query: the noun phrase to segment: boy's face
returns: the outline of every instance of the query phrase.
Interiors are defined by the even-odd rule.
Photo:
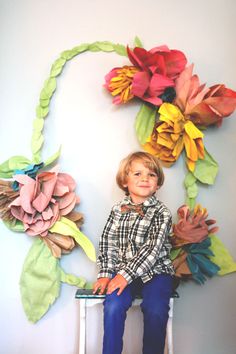
[[[155,172],[146,167],[145,167],[144,163],[140,160],[134,160],[131,164],[130,170],[127,176],[126,182],[124,185],[125,189],[127,187],[131,198],[134,203],[142,203],[148,198],[154,194],[158,188],[158,178]]]

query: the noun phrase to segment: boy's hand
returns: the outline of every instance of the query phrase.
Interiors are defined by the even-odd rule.
[[[111,279],[112,278],[104,277],[102,278],[100,278],[94,283],[93,288],[93,294],[99,293],[97,294],[101,295],[105,293],[104,292],[106,291],[107,286]]]
[[[117,295],[120,295],[128,284],[127,280],[122,276],[122,275],[118,274],[109,282],[107,290],[107,294],[110,294],[117,289],[119,289]]]

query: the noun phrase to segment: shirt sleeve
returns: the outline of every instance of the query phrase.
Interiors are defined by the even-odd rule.
[[[115,266],[117,261],[118,255],[118,242],[116,230],[115,219],[115,214],[113,210],[112,210],[106,223],[102,234],[100,239],[99,246],[99,254],[97,262],[98,268],[99,266],[98,278],[105,277],[113,278],[111,277],[115,271]]]
[[[154,216],[150,225],[146,241],[140,248],[137,253],[127,264],[125,268],[121,269],[118,273],[122,275],[128,282],[128,283],[132,282],[135,278],[143,276],[147,272],[152,269],[156,262],[164,242],[168,238],[170,229],[172,224],[172,218],[170,213],[168,209],[166,209],[160,213],[157,212]]]

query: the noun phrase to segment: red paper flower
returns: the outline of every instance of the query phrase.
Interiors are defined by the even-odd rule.
[[[158,107],[163,101],[159,96],[164,92],[167,87],[175,87],[175,80],[184,69],[187,62],[185,55],[181,51],[175,50],[171,50],[166,46],[160,46],[147,51],[145,49],[136,47],[133,51],[127,48],[128,57],[134,66],[125,66],[122,68],[115,68],[105,77],[106,81],[105,86],[113,96],[117,96],[117,98],[112,101],[116,104],[125,103],[135,96]]]

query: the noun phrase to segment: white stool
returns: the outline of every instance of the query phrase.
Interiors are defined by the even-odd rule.
[[[93,295],[91,290],[78,289],[75,295],[75,299],[79,299],[80,306],[79,325],[80,323],[79,336],[79,354],[86,354],[86,309],[100,303],[104,302],[105,295]],[[173,314],[174,298],[178,297],[178,293],[174,293],[171,298],[169,304],[170,308],[169,313],[169,317],[167,325],[166,343],[165,354],[174,354],[173,349],[173,341],[172,326]],[[137,306],[141,304],[142,299],[136,298],[131,306]]]

